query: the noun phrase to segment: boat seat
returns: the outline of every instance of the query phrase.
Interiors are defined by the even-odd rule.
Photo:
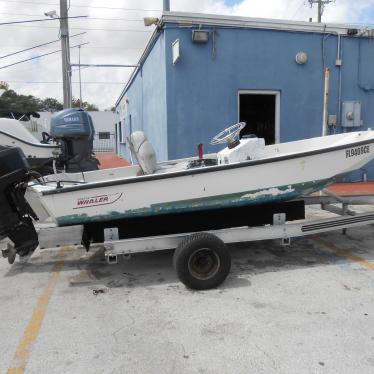
[[[143,175],[158,174],[188,170],[195,167],[208,166],[216,165],[217,164],[216,160],[209,159],[203,160],[181,160],[177,162],[174,161],[157,164],[156,154],[153,147],[146,137],[143,131],[136,131],[131,134],[129,146],[138,163]]]
[[[136,131],[131,134],[130,147],[140,167],[142,174],[146,175],[153,174],[157,173],[158,174],[169,172],[174,172],[178,171],[187,170],[189,167],[190,161],[184,161],[176,163],[157,164],[156,154],[153,147],[146,137],[143,131]]]
[[[143,131],[136,131],[131,134],[130,145],[131,149],[135,156],[142,171],[146,175],[153,174],[157,168],[157,163],[156,154],[153,147],[146,137]]]

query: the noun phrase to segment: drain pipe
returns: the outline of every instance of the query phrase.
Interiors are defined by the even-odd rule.
[[[337,126],[341,126],[341,109],[342,105],[341,101],[342,97],[342,74],[343,54],[343,42],[341,34],[339,34],[338,37],[338,54],[336,67],[337,65],[339,69],[339,76],[338,97],[338,111]]]
[[[170,0],[163,0],[163,11],[170,11]]]
[[[329,68],[325,68],[324,75],[324,94],[323,111],[322,136],[326,136],[328,133],[328,115],[329,95],[329,88],[330,74],[330,70]]]

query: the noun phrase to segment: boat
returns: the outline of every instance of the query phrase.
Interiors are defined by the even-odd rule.
[[[276,213],[283,213],[287,221],[304,218],[305,210],[301,197],[322,189],[347,174],[362,167],[374,158],[374,130],[354,132],[270,145],[265,145],[264,139],[250,136],[240,138],[239,133],[246,123],[238,123],[224,130],[212,139],[211,144],[224,144],[225,148],[217,153],[203,155],[201,145],[197,156],[183,159],[157,162],[154,149],[142,131],[134,131],[129,142],[134,157],[138,163],[129,167],[74,173],[63,172],[41,177],[32,172],[20,148],[0,147],[0,238],[9,237],[13,243],[12,262],[18,253],[20,257],[29,256],[38,245],[38,236],[34,227],[34,220],[53,219],[57,226],[83,225],[82,242],[88,250],[91,242],[103,242],[108,231],[119,238],[147,236],[233,227],[261,225],[272,223]]]
[[[29,186],[26,197],[35,211],[40,209],[45,216],[51,216],[58,226],[64,226],[118,220],[134,217],[141,217],[207,210],[221,208],[276,203],[292,200],[322,189],[347,174],[362,167],[374,158],[374,131],[362,131],[315,138],[265,146],[264,140],[252,137],[239,139],[238,135],[245,124],[241,123],[227,129],[214,138],[213,144],[228,143],[224,149],[215,154],[157,163],[154,150],[141,131],[132,135],[133,152],[139,164],[128,167],[72,174],[63,173],[46,177],[44,184],[36,183]]]
[[[19,112],[2,110],[0,113],[0,145],[5,146],[20,147],[28,160],[30,166],[33,170],[40,171],[44,170],[48,168],[50,172],[53,172],[52,164],[52,160],[58,157],[61,152],[58,144],[49,140],[49,136],[46,132],[42,132],[43,140],[39,141],[26,127],[22,122],[30,121],[30,117],[38,118],[41,116],[35,112]]]
[[[93,150],[94,129],[91,116],[87,113],[80,109],[68,109],[56,113],[52,116],[51,123],[51,133],[41,132],[42,140],[40,141],[30,132],[22,122],[29,121],[31,117],[40,118],[39,114],[35,112],[27,112],[0,110],[0,145],[7,147],[19,147],[25,155],[32,170],[36,171],[42,174],[52,174],[58,171],[77,172],[93,170],[98,170],[99,161],[94,157]]]

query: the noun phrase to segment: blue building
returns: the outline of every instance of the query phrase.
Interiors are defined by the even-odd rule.
[[[143,130],[154,147],[159,160],[181,158],[196,154],[198,144],[203,143],[205,152],[216,152],[217,148],[209,145],[210,138],[229,125],[243,120],[248,124],[242,133],[252,133],[265,138],[267,144],[321,136],[324,123],[328,124],[328,132],[333,133],[363,130],[374,127],[374,30],[354,28],[348,25],[328,24],[197,14],[168,12],[163,14],[136,68],[116,103],[117,121],[116,129],[118,153],[129,160],[130,152],[126,140],[134,130]],[[367,167],[351,176],[351,180],[374,179],[374,162]],[[326,68],[330,69],[328,102],[325,106]]]

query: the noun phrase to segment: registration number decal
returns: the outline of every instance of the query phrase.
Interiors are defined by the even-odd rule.
[[[352,148],[348,150],[346,150],[346,158],[348,158],[362,155],[371,153],[370,152],[370,145],[365,145],[367,146],[362,146],[354,148]]]

